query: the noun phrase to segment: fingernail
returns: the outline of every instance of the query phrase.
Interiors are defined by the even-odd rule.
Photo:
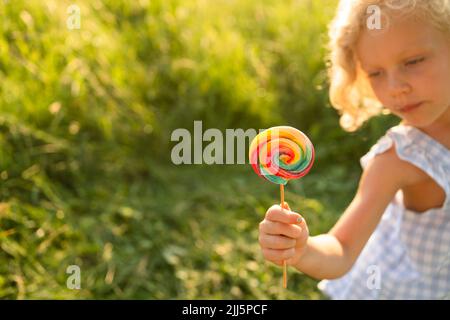
[[[298,223],[302,222],[303,218],[302,217],[298,217],[297,220]]]

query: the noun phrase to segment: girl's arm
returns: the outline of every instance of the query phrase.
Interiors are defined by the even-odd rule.
[[[392,148],[386,152],[374,158],[368,165],[361,178],[357,192],[352,202],[332,229],[326,234],[307,238],[305,246],[301,250],[301,254],[297,260],[293,259],[292,264],[300,271],[316,279],[331,279],[341,277],[350,270],[381,218],[387,206],[398,190],[413,182],[417,168],[410,164],[398,158],[395,152]]]

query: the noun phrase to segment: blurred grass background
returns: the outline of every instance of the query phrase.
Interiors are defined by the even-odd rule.
[[[278,187],[259,179],[248,165],[205,165],[177,166],[171,163],[170,150],[177,143],[169,141],[172,130],[184,127],[193,132],[193,120],[203,120],[203,128],[264,128],[282,124],[295,126],[308,134],[314,143],[317,153],[315,165],[307,177],[288,184],[286,198],[292,209],[303,214],[309,223],[311,234],[327,232],[353,197],[360,173],[359,159],[396,119],[386,117],[373,119],[358,132],[346,133],[339,126],[337,113],[329,106],[325,66],[327,27],[337,4],[336,0],[251,0],[247,1],[227,0],[80,0],[76,1],[0,0],[0,298],[15,299],[89,298],[110,299],[324,299],[316,287],[316,281],[291,269],[287,290],[281,289],[282,269],[263,261],[258,244],[258,225],[268,207],[279,201]],[[66,288],[66,267],[74,264],[81,267],[81,291]],[[67,29],[68,6],[77,4],[81,11],[81,29]]]

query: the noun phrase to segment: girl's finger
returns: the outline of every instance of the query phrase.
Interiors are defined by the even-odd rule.
[[[282,266],[284,264],[283,260],[278,260],[274,261],[270,261],[279,266]]]
[[[262,247],[268,248],[271,249],[288,249],[294,247],[296,243],[296,240],[294,239],[283,236],[279,236],[267,234],[261,234],[259,238],[259,241]]]
[[[265,218],[272,221],[277,222],[281,222],[287,224],[295,224],[301,216],[299,214],[286,209],[282,209],[279,205],[275,205],[273,206],[267,210]]]
[[[260,224],[259,230],[263,233],[264,233],[272,235],[282,235],[291,238],[295,239],[299,238],[302,234],[302,229],[300,226],[293,224],[287,224],[278,222],[274,222],[269,220],[263,220]]]
[[[287,249],[273,249],[263,248],[262,251],[264,258],[271,261],[280,261],[286,260],[294,256],[295,252],[295,248]]]
[[[283,208],[288,210],[291,211],[290,207],[286,201],[285,201],[283,205],[282,206]]]
[[[300,216],[300,218],[299,216],[296,222],[296,226],[297,225],[304,229],[306,228],[306,222],[304,218]]]

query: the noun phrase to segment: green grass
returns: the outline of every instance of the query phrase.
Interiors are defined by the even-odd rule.
[[[157,168],[166,172],[164,182],[139,179],[125,183],[112,177],[107,181],[92,181],[91,186],[84,186],[83,194],[64,202],[67,207],[64,211],[48,201],[42,201],[38,207],[11,199],[2,208],[2,227],[9,235],[2,238],[2,257],[9,265],[3,280],[2,293],[5,297],[52,298],[173,298],[274,299],[278,298],[307,299],[320,297],[313,280],[295,271],[289,272],[289,291],[281,289],[281,270],[262,260],[257,239],[257,226],[268,207],[278,201],[278,188],[262,181],[246,167],[224,167],[182,168],[175,170],[168,165]],[[292,182],[287,186],[286,198],[295,210],[302,213],[310,225],[311,234],[326,230],[338,215],[335,207],[325,205],[304,187],[314,183],[315,177],[312,173],[304,184],[299,181]],[[65,289],[65,267],[72,264],[80,265],[82,273],[82,292]],[[66,198],[56,190],[49,190],[56,200]],[[20,290],[18,281],[23,281],[25,287]],[[336,179],[345,179],[337,174]]]
[[[292,208],[305,216],[312,234],[326,232],[335,222],[353,196],[360,172],[358,159],[395,119],[374,119],[357,133],[347,134],[338,127],[338,116],[328,103],[325,64],[326,25],[331,18],[336,2],[330,1],[171,1],[78,1],[82,12],[80,30],[67,30],[66,25],[68,1],[18,1],[0,2],[0,210],[0,298],[13,299],[63,298],[134,299],[324,299],[316,287],[317,281],[290,269],[288,291],[281,288],[282,269],[263,261],[258,244],[258,225],[271,205],[279,202],[278,187],[256,177],[249,165],[175,166],[170,162],[170,133],[177,128],[193,129],[193,120],[203,120],[203,128],[265,128],[278,124],[292,125],[308,133],[316,146],[316,162],[309,176],[287,185],[286,198]],[[66,287],[68,265],[78,265],[81,269],[81,290],[71,290]]]

